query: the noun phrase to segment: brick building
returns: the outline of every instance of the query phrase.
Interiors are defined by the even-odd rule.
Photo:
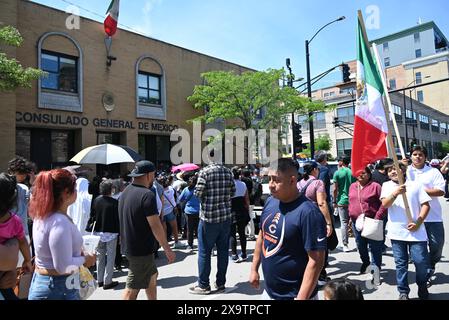
[[[40,68],[49,73],[48,77],[34,82],[31,89],[18,89],[11,93],[1,93],[0,142],[2,149],[0,156],[0,164],[4,171],[8,161],[17,154],[35,161],[42,170],[65,164],[77,152],[88,146],[104,143],[128,145],[159,166],[170,164],[170,132],[179,127],[192,131],[191,125],[185,122],[201,114],[185,99],[192,94],[195,85],[202,84],[201,73],[216,70],[243,72],[250,69],[232,63],[124,30],[119,29],[113,40],[111,54],[117,58],[108,68],[103,23],[80,17],[80,29],[67,30],[66,21],[70,14],[49,7],[23,0],[0,0],[0,24],[16,26],[25,40],[19,48],[1,48],[10,57],[14,57],[24,66]],[[118,171],[120,167],[115,165],[114,170]]]

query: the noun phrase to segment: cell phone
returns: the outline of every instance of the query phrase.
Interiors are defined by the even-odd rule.
[[[447,156],[442,159],[442,162],[446,162],[449,161],[449,153]]]

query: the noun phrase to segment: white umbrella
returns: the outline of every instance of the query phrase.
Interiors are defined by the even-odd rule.
[[[86,148],[81,151],[70,160],[71,161],[81,164],[102,164],[107,165],[117,163],[122,163],[131,162],[133,163],[144,159],[136,152],[132,149],[126,146],[122,146],[110,144],[103,144]]]

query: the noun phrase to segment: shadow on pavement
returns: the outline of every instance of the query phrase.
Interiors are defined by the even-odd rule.
[[[245,294],[251,296],[259,295],[259,296],[263,293],[264,287],[264,281],[262,280],[260,280],[259,285],[260,286],[259,289],[255,289],[251,286],[249,282],[242,282],[235,284],[237,285],[234,286],[238,288],[232,291],[233,295],[235,293]]]
[[[185,277],[179,276],[175,276],[177,277],[171,277],[157,280],[157,285],[164,289],[174,288],[178,287],[182,287],[187,285],[190,284],[194,285],[198,279],[198,277],[196,276],[189,276]]]

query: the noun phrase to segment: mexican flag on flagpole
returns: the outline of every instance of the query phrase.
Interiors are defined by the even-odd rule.
[[[388,126],[383,103],[383,98],[384,90],[380,73],[371,52],[364,27],[363,18],[359,14],[357,38],[357,100],[355,110],[355,115],[354,132],[352,150],[351,168],[354,176],[358,176],[366,167],[367,165],[383,158],[387,157],[386,138],[388,134]]]
[[[107,11],[107,16],[104,22],[104,29],[106,33],[109,37],[111,37],[116,33],[117,29],[118,20],[119,14],[119,4],[120,0],[112,0],[109,7]]]

